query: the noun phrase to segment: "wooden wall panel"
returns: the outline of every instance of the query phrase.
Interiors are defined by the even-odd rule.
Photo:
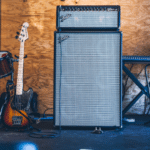
[[[46,108],[53,108],[53,74],[54,44],[54,32],[56,29],[56,6],[59,5],[121,5],[121,31],[123,31],[123,55],[150,55],[150,44],[149,40],[150,34],[149,25],[150,27],[150,21],[149,17],[150,13],[150,9],[149,0],[104,0],[65,0],[64,2],[59,0],[26,0],[26,2],[23,0],[2,0],[1,3],[1,50],[10,51],[13,56],[18,54],[20,45],[19,41],[14,38],[18,29],[20,29],[23,22],[29,22],[28,34],[29,32],[29,39],[25,43],[25,53],[29,56],[25,59],[24,66],[24,90],[26,90],[30,87],[32,87],[34,91],[38,93],[38,105],[39,113],[43,113]],[[6,78],[0,79],[0,94],[7,90],[5,89],[6,81],[10,78],[8,77]],[[17,67],[17,63],[14,63],[14,81],[16,85]],[[141,67],[139,65],[133,72],[138,72]],[[48,111],[47,113],[52,113],[52,111]]]

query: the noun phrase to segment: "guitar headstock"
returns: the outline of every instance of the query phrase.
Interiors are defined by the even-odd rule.
[[[29,26],[30,25],[26,22],[24,23],[23,23],[20,34],[18,31],[17,34],[19,34],[18,40],[21,42],[23,42],[29,38],[28,36],[28,32],[27,29]]]

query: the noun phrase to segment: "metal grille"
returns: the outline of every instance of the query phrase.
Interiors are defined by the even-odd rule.
[[[121,53],[121,32],[79,32],[73,33],[69,32],[59,33],[57,32],[55,36],[55,92],[54,96],[55,120],[55,125],[59,125],[59,100],[61,100],[61,125],[64,126],[120,126],[121,120],[121,111],[120,88],[121,76],[120,69],[121,65],[120,61]],[[61,97],[59,97],[60,93],[61,91]],[[60,73],[61,68],[62,72]]]
[[[97,7],[97,10],[94,6],[92,7],[85,7],[85,9],[81,7],[75,8],[77,7],[73,7],[68,6],[64,7],[60,8],[62,9],[58,9],[57,15],[58,23],[58,28],[96,28],[117,28],[115,29],[119,28],[120,16],[119,18],[120,12],[120,8],[119,6],[114,8],[112,7]]]

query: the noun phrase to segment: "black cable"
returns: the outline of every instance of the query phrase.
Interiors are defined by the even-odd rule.
[[[50,110],[54,108],[47,108],[44,112],[43,117],[45,117],[45,114],[47,110]]]
[[[19,110],[16,108],[14,109],[17,111],[26,118],[29,122],[30,129],[32,127],[34,129],[38,131],[39,132],[34,132],[30,131],[29,136],[29,137],[36,138],[52,138],[59,137],[61,132],[61,127],[59,131],[59,132],[60,133],[51,131],[49,132],[45,132],[41,131],[41,129],[36,128],[31,125],[32,123],[33,125],[33,121],[30,119],[32,118],[30,118],[25,115]],[[44,111],[44,115],[45,117],[45,112],[50,109],[54,109],[52,108],[48,108]]]
[[[41,131],[35,132],[30,132],[29,135],[30,137],[35,138],[53,138],[61,136],[60,135],[60,131],[61,132],[59,129],[59,133],[57,132],[52,131],[48,132],[44,132],[40,130]],[[54,108],[47,108],[44,112],[43,117],[45,117],[45,114],[47,110],[50,110]],[[39,119],[40,121],[40,118]]]
[[[43,132],[40,131],[38,132],[31,132],[29,135],[30,137],[35,138],[53,138],[61,136],[60,135],[60,134],[56,132],[51,132],[53,131],[49,132],[45,132],[41,131]]]

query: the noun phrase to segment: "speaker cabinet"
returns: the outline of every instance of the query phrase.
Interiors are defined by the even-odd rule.
[[[55,32],[55,38],[54,69],[55,67],[54,74],[54,122],[55,126],[61,125],[62,126],[84,126],[91,127],[89,126],[112,127],[120,127],[122,122],[121,96],[122,68],[121,62],[122,50],[122,33],[117,31],[113,32]]]
[[[99,29],[104,30],[118,30],[120,27],[120,6],[57,6],[57,19],[56,25],[57,29],[66,30],[80,30],[78,29],[85,30],[95,30]]]

